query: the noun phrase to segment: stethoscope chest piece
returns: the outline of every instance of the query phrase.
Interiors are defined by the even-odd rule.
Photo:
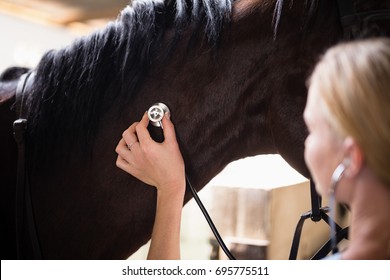
[[[162,123],[161,122],[163,118],[166,113],[170,116],[170,111],[168,107],[163,103],[156,103],[152,105],[147,112],[149,120],[150,120],[152,125],[158,127],[162,127]]]

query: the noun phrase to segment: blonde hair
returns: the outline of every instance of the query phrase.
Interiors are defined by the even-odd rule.
[[[363,151],[367,165],[384,183],[390,186],[390,39],[380,38],[340,44],[328,50],[317,65],[309,81],[318,93],[320,98],[323,102],[325,117],[340,137],[352,136],[359,145]]]

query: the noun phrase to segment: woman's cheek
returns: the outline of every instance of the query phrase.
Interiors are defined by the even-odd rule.
[[[319,182],[319,172],[318,168],[320,164],[318,162],[316,159],[319,156],[316,154],[319,150],[316,150],[315,143],[316,145],[315,140],[313,136],[309,135],[306,139],[305,141],[305,145],[304,158],[307,166],[311,174],[312,178],[314,182]],[[320,184],[316,183],[316,188],[317,192],[321,193],[322,191],[320,188]]]
[[[311,138],[310,133],[305,140],[304,158],[306,163],[311,173],[312,172],[311,168],[311,148],[312,150],[311,143]]]

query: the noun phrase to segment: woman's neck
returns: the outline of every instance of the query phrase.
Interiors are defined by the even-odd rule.
[[[351,221],[349,237],[350,241],[348,249],[342,255],[342,259],[390,259],[390,188],[382,183],[372,176],[368,175],[358,182],[355,186],[354,194],[350,204],[351,210]]]

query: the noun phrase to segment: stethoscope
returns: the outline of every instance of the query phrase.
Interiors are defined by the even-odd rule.
[[[344,173],[345,169],[346,168],[344,163],[340,163],[336,168],[332,174],[331,181],[331,185],[329,197],[329,202],[331,209],[331,219],[329,219],[329,223],[331,231],[333,233],[337,232],[336,228],[335,219],[335,206],[336,208],[335,194],[336,188]],[[331,249],[332,253],[336,253],[338,252],[336,235],[331,235]]]
[[[156,103],[151,106],[147,112],[148,117],[151,125],[149,129],[151,135],[154,140],[161,143],[164,139],[162,130],[163,130],[162,120],[165,114],[171,115],[170,111],[167,105],[163,103]],[[187,188],[188,188],[203,214],[207,222],[217,241],[221,248],[230,260],[236,260],[236,259],[227,247],[217,229],[215,225],[199,197],[196,190],[192,185],[187,175],[185,173]]]
[[[166,113],[171,117],[171,113],[167,105],[163,103],[156,103],[151,106],[147,112],[151,125],[152,125],[149,130],[153,139],[158,142],[162,142],[164,140],[163,135],[163,129],[162,120]],[[185,173],[187,188],[188,188],[203,214],[219,245],[226,255],[230,260],[236,260],[236,259],[227,247],[217,229],[215,225],[199,197],[196,190],[192,185],[187,175]],[[334,221],[335,215],[335,190],[339,182],[342,177],[345,170],[345,164],[341,163],[334,171],[331,178],[330,200],[331,210],[331,219],[329,219],[329,224],[332,232],[336,232],[336,225]],[[331,248],[333,253],[338,253],[336,235],[331,235]]]

